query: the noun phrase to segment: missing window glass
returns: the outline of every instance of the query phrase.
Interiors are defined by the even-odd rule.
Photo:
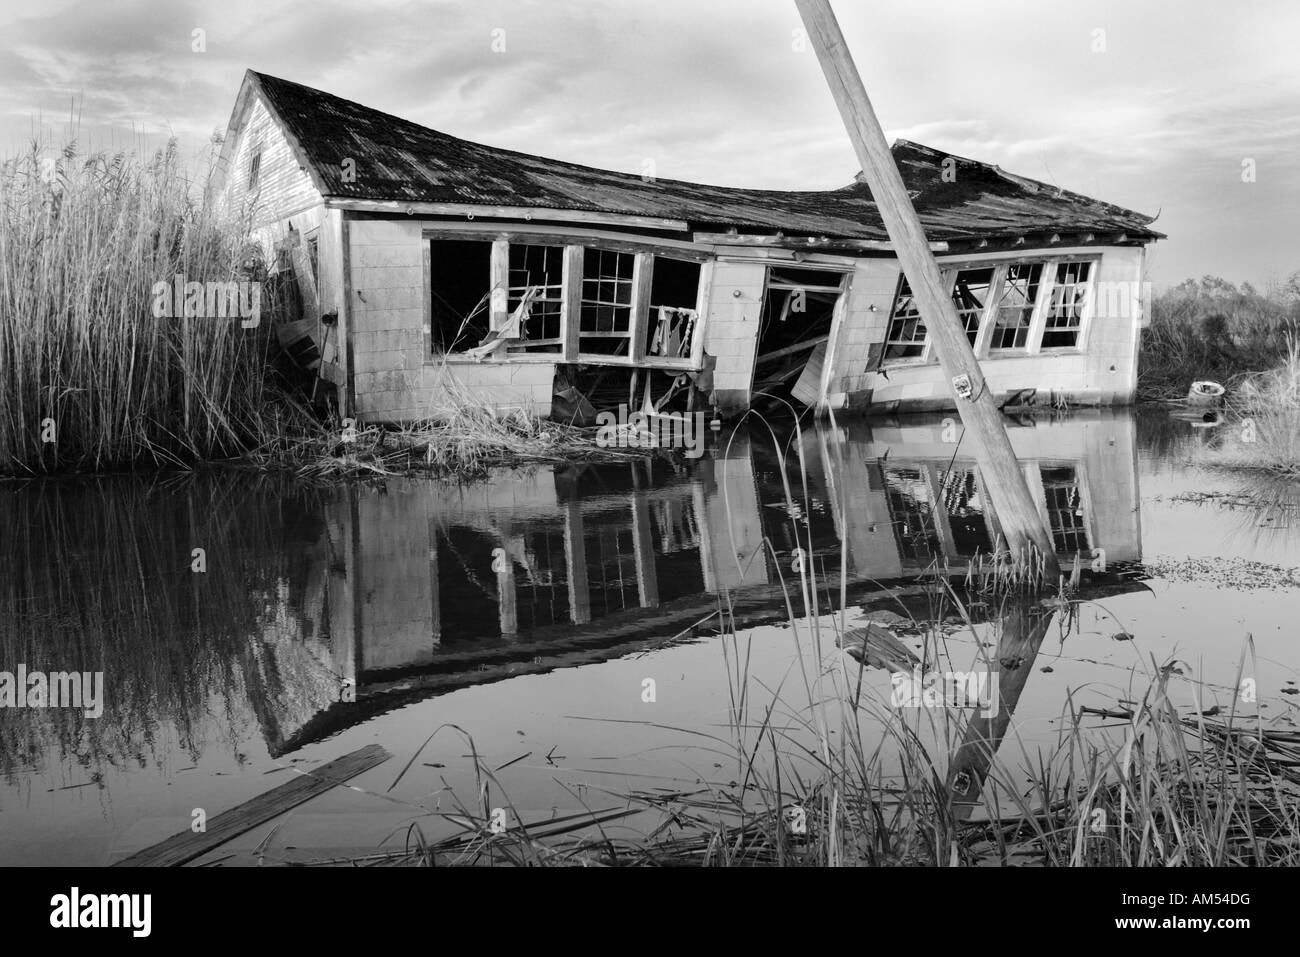
[[[430,306],[432,349],[434,354],[461,352],[478,344],[489,334],[490,326],[491,241],[431,240],[430,245]]]
[[[990,351],[1018,350],[1027,348],[1029,330],[1043,271],[1043,263],[1018,263],[1009,265],[999,294],[994,314],[994,325],[990,341]]]
[[[1042,341],[1042,348],[1069,348],[1077,345],[1082,327],[1084,310],[1088,300],[1092,270],[1092,262],[1058,263],[1047,314]]]
[[[925,347],[926,329],[906,277],[901,275],[892,311],[885,344],[884,357],[886,361],[923,357]]]
[[[656,256],[653,261],[648,321],[646,325],[645,355],[649,357],[670,358],[690,358],[694,334],[698,319],[697,308],[702,268],[699,263]]]
[[[970,343],[975,344],[993,282],[995,270],[991,267],[982,268],[961,270],[957,274],[952,292],[952,298]]]
[[[522,318],[519,331],[521,342],[510,348],[511,352],[561,353],[563,349],[562,319],[563,281],[563,246],[510,243],[509,252],[509,284],[507,310],[512,316],[529,290],[533,290],[526,316]]]

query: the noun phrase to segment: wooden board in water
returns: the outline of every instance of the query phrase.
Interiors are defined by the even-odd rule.
[[[183,865],[257,826],[388,760],[391,754],[379,744],[372,744],[330,762],[216,816],[208,822],[206,831],[199,833],[185,831],[119,861],[113,866],[126,867],[154,867]]]

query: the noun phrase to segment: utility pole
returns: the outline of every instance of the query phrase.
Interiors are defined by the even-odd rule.
[[[1000,412],[987,385],[948,290],[944,288],[938,264],[931,253],[922,226],[828,0],[794,0],[848,131],[869,187],[934,344],[934,348],[953,395],[968,437],[974,440],[977,462],[1010,550],[1022,556],[1031,544],[1043,555],[1049,582],[1060,574],[1051,539],[1041,519],[1013,451]]]

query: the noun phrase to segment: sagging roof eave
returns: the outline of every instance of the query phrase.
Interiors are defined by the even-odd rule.
[[[915,150],[952,159],[960,163],[969,163],[989,170],[1006,181],[1023,187],[1037,193],[1046,193],[1057,199],[1065,199],[1075,202],[1092,204],[1101,210],[1110,213],[1118,218],[1130,218],[1149,224],[1156,221],[1156,217],[1035,179],[1006,171],[1001,166],[972,158],[936,150],[931,146],[900,138],[891,143],[891,151],[895,146],[903,145]],[[1153,238],[1168,238],[1163,234],[1151,230]],[[863,175],[861,171],[855,176],[855,181],[860,183]]]
[[[856,222],[858,210],[844,209],[842,213],[798,210],[791,213],[790,227],[768,215],[763,223],[748,218],[754,201],[768,197],[817,197],[834,201],[838,194],[855,190],[854,186],[818,191],[751,191],[732,209],[722,196],[706,197],[716,207],[707,218],[672,218],[674,210],[622,209],[590,202],[533,203],[505,206],[510,197],[460,197],[454,202],[407,199],[390,191],[401,188],[400,182],[364,197],[340,193],[300,140],[288,116],[277,106],[277,96],[254,70],[247,70],[229,129],[240,133],[257,95],[325,203],[335,208],[421,214],[567,222],[586,222],[671,232],[736,230],[769,237],[792,233],[799,237],[792,248],[807,248],[810,240],[873,246],[889,243],[881,223]],[[1039,246],[1028,239],[1036,235],[1091,232],[1123,237],[1124,244],[1144,243],[1166,238],[1146,225],[1155,218],[1006,172],[990,164],[954,155],[958,162],[977,166],[1030,193],[1048,198],[1089,205],[1085,220],[1013,223],[1008,210],[990,206],[994,220],[988,229],[948,229],[934,219],[954,215],[962,205],[936,211],[920,209],[923,223],[934,240],[953,243],[1021,241],[1027,248]],[[621,178],[629,175],[470,142],[308,87],[267,75],[267,80],[313,96],[339,100],[352,107],[425,130],[438,136],[503,155],[571,170]],[[731,189],[660,178],[660,185],[725,193]],[[229,162],[239,135],[229,135],[222,147],[222,180],[230,174]],[[904,140],[896,141],[929,157],[946,157],[951,154]],[[823,228],[799,221],[818,218],[826,220]]]
[[[828,233],[814,235],[791,233],[765,225],[735,220],[683,220],[649,217],[617,210],[592,207],[505,206],[469,201],[454,204],[399,200],[363,200],[337,194],[324,196],[325,207],[350,212],[463,219],[468,223],[482,217],[506,228],[515,223],[558,224],[570,227],[586,225],[675,234],[725,236],[724,245],[772,245],[797,251],[835,250],[892,251],[893,245],[887,236],[873,237]],[[1015,246],[1036,250],[1073,246],[1144,245],[1167,237],[1156,231],[1082,226],[1075,228],[1024,229],[941,235],[930,243],[934,251],[985,243],[991,246]],[[760,237],[765,241],[746,244],[745,236]],[[704,245],[715,244],[717,239],[695,239]]]

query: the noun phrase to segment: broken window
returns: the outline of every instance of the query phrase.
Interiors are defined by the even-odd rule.
[[[1088,537],[1076,469],[1072,466],[1040,466],[1040,472],[1045,493],[1050,528],[1055,548],[1058,553],[1069,553],[1089,550]]]
[[[509,269],[507,311],[512,317],[527,294],[530,303],[519,325],[520,344],[511,347],[510,351],[557,353],[563,352],[562,313],[563,287],[563,247],[511,243],[509,247]]]
[[[1029,330],[1043,270],[1043,263],[1016,263],[1008,266],[997,301],[994,316],[994,326],[990,340],[990,350],[997,351],[1023,349],[1027,347]]]
[[[431,240],[430,245],[430,307],[432,351],[435,355],[465,351],[481,343],[490,333],[491,242],[476,240]]]
[[[249,167],[248,184],[249,191],[256,189],[259,179],[262,153],[259,148],[252,156]]]
[[[690,358],[698,316],[697,310],[701,270],[700,263],[655,256],[653,262],[648,320],[646,324],[645,356],[650,357],[673,358]]]
[[[1089,296],[1092,262],[1087,262],[1059,263],[1056,268],[1055,283],[1052,288],[1041,346],[1047,348],[1073,347],[1077,345],[1082,325],[1084,310]]]
[[[885,344],[884,359],[889,360],[919,358],[924,354],[926,329],[921,319],[919,309],[905,276],[900,276],[898,289],[892,311]]]
[[[318,237],[311,237],[306,243],[311,275],[318,295],[320,288],[319,261],[319,241]]]
[[[773,266],[770,271],[768,286],[772,288],[821,292],[832,295],[839,294],[842,286],[842,273],[823,270],[782,266]]]
[[[582,294],[579,329],[579,353],[608,356],[629,355],[632,313],[633,271],[635,256],[631,253],[591,248],[584,251]]]
[[[994,278],[994,267],[959,270],[956,276],[952,293],[953,300],[969,341],[973,346],[976,341],[979,329]]]

